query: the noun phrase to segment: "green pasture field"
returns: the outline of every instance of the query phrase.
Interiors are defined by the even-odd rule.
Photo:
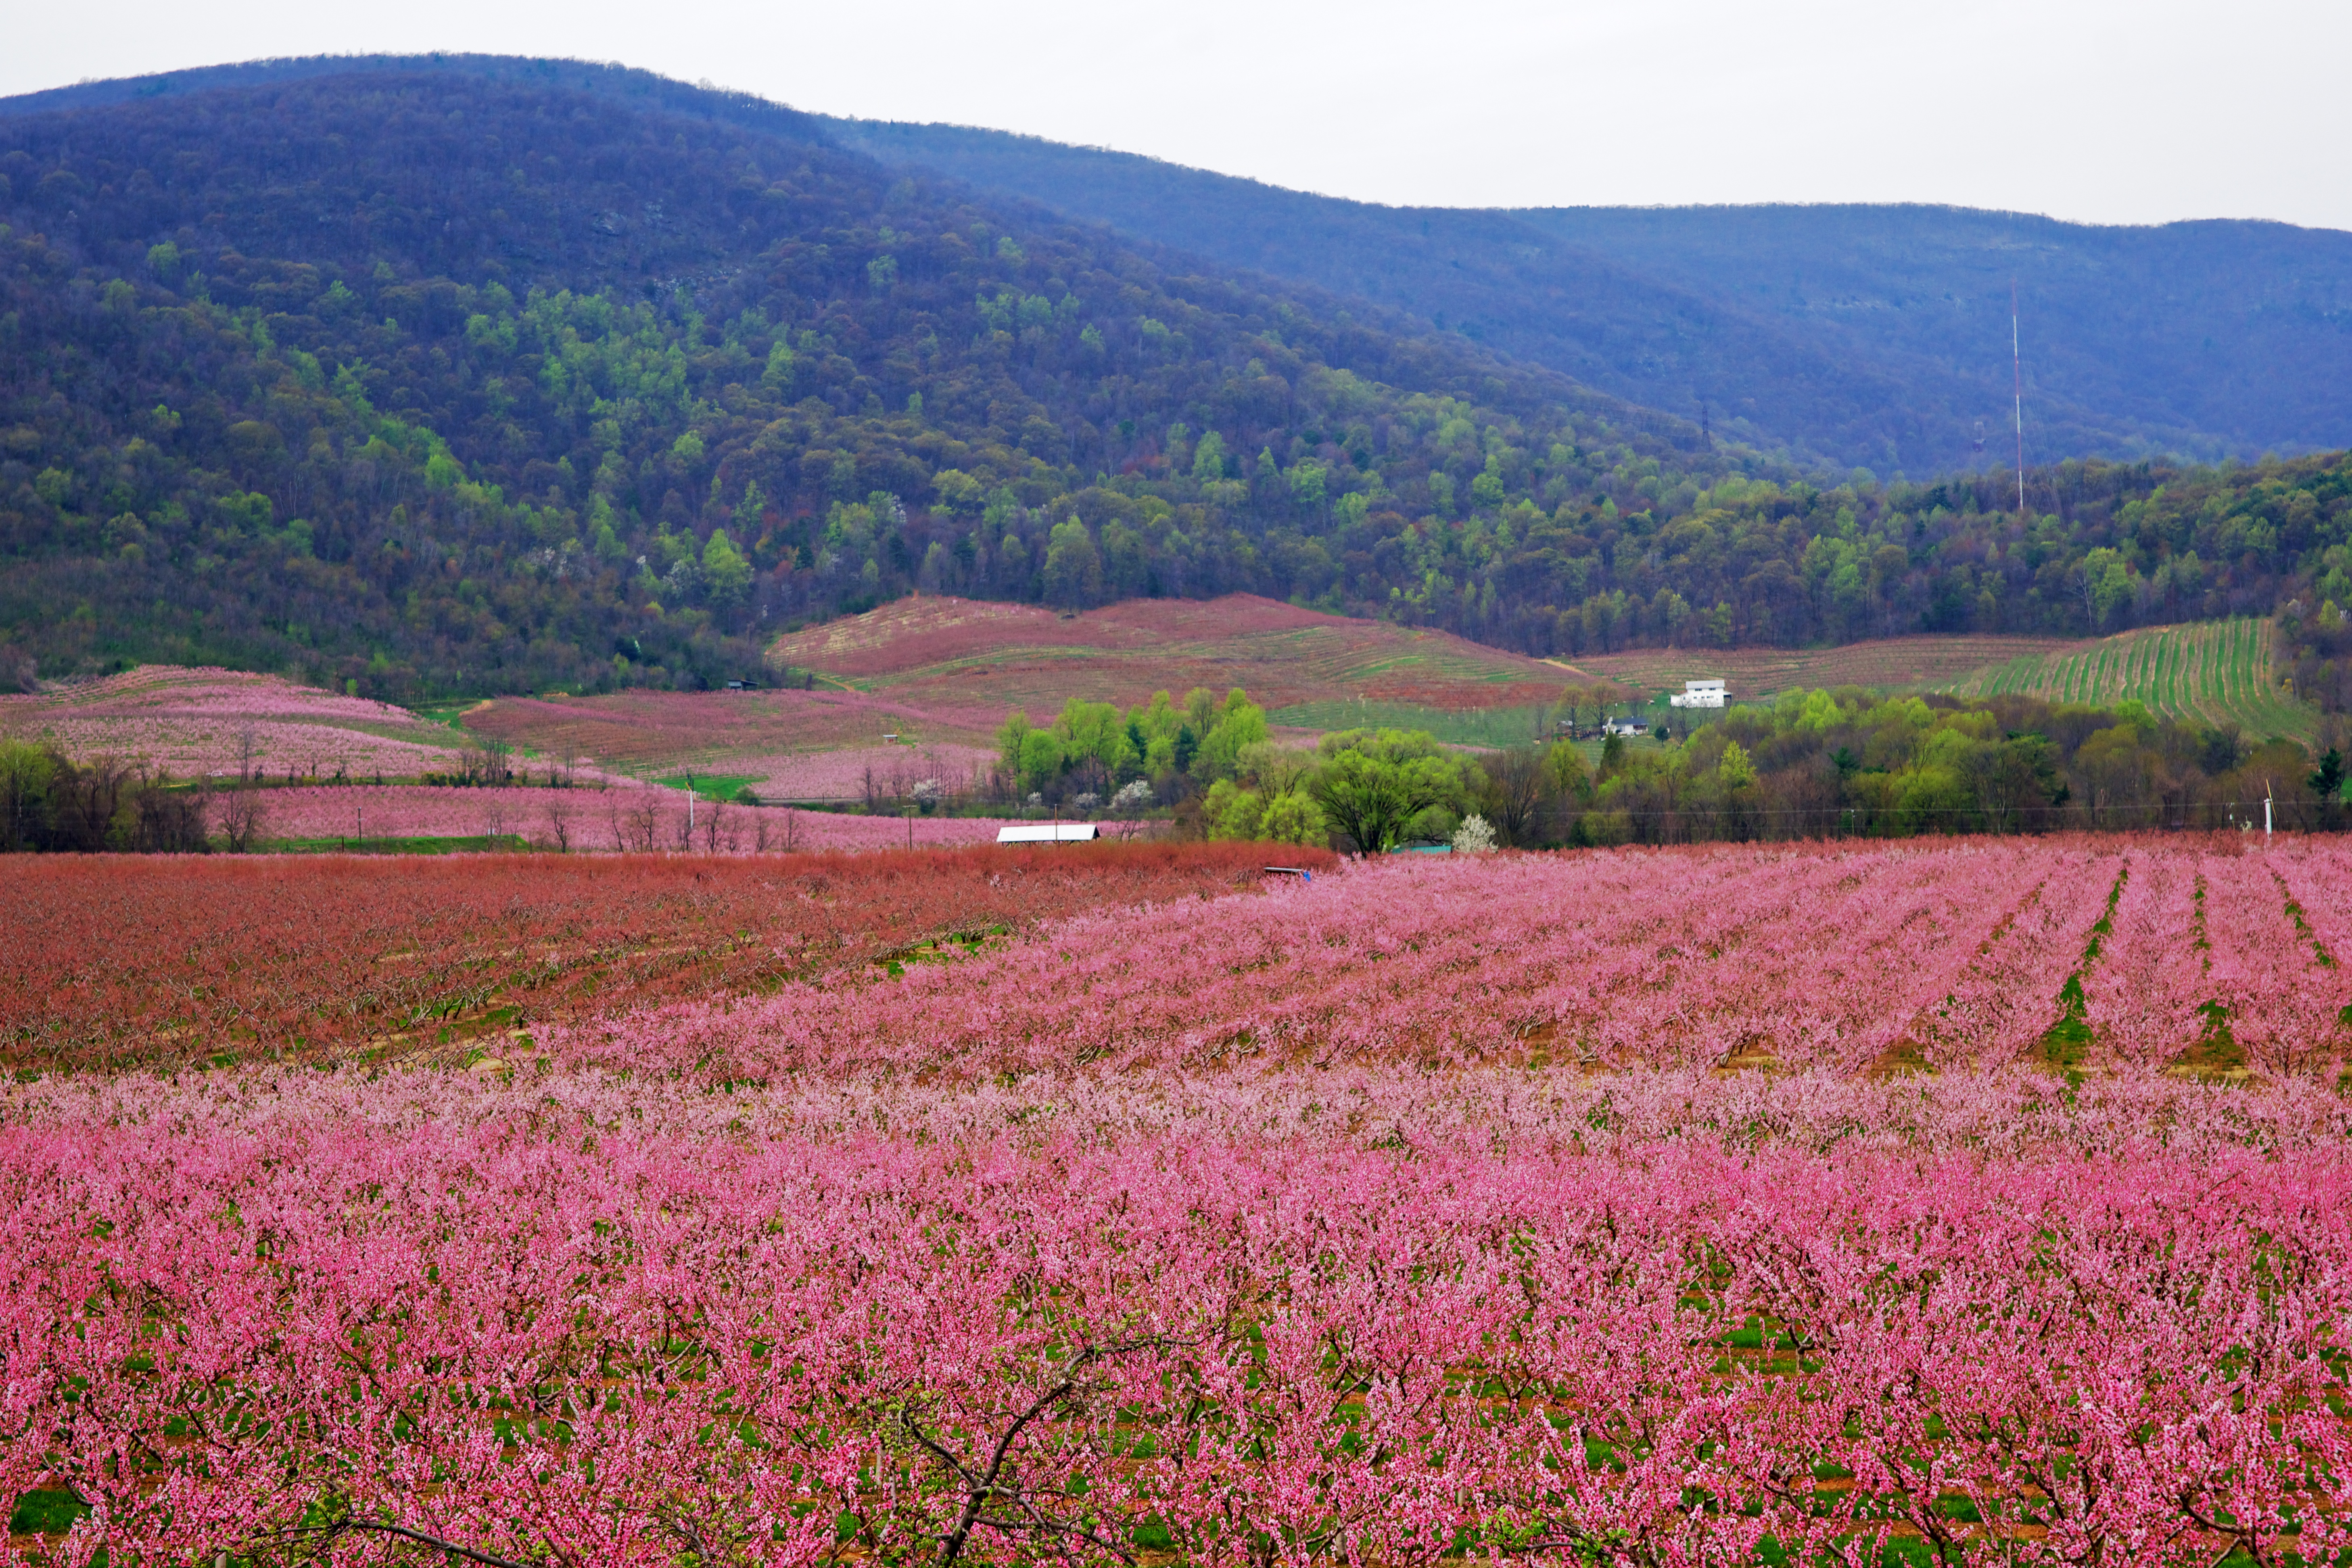
[[[519,833],[494,836],[399,837],[354,838],[351,837],[266,840],[261,847],[262,853],[290,854],[440,855],[458,853],[528,852],[532,847],[529,839]]]
[[[457,700],[412,705],[409,709],[420,721],[455,730],[463,731],[462,716],[478,703],[476,699],[465,699]]]
[[[1338,700],[1295,705],[1268,711],[1268,721],[1275,726],[1327,731],[1363,728],[1383,728],[1426,731],[1441,743],[1494,749],[1530,743],[1538,738],[1551,710],[1543,705],[1471,710],[1451,710],[1418,704]]]
[[[701,799],[733,804],[741,789],[760,782],[759,776],[698,773],[677,773],[656,778],[651,782],[663,786],[682,790],[689,788]]]

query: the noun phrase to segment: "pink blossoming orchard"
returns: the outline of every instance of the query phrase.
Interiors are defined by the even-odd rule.
[[[631,783],[598,789],[539,787],[305,786],[269,790],[261,798],[262,821],[272,839],[363,846],[371,838],[501,838],[555,852],[751,854],[792,850],[860,850],[913,845],[940,847],[992,841],[1002,823],[988,818],[858,816],[688,798],[688,791]]]
[[[2343,1388],[2352,1318],[2351,857],[2326,845],[2112,838],[1510,856],[1350,867],[1312,879],[1101,905],[1000,940],[825,969],[753,991],[551,1023],[491,1063],[250,1061],[209,1071],[19,1074],[0,1097],[0,1482],[57,1531],[18,1544],[57,1562],[562,1563],[1419,1563],[1447,1558],[1678,1568],[1714,1563],[2323,1564],[2352,1551],[2352,1436]]]

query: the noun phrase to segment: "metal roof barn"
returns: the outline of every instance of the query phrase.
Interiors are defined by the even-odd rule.
[[[1096,840],[1099,837],[1097,824],[1053,823],[1009,826],[1000,829],[996,842],[1002,844],[1076,842]]]

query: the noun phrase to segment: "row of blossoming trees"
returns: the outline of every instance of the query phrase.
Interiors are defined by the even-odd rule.
[[[1356,869],[1272,893],[1103,910],[964,959],[838,971],[753,1000],[549,1030],[508,1071],[245,1069],[212,1074],[19,1078],[0,1097],[0,1487],[82,1517],[52,1554],[152,1562],[776,1563],[1405,1563],[1454,1556],[1652,1567],[1802,1560],[1876,1568],[1891,1547],[1952,1563],[2321,1563],[2352,1546],[2352,1447],[2342,1380],[2352,1313],[2352,1112],[2340,1094],[2347,865],[2330,849],[2258,856],[2092,841],[1844,853],[1717,850]]]
[[[2067,1102],[2019,1087],[1769,1095],[1679,1076],[1624,1091],[1643,1131],[1611,1125],[1628,1107],[1585,1085],[1534,1107],[1491,1084],[1448,1106],[1324,1079],[1277,1110],[1181,1095],[1146,1121],[1119,1095],[1062,1081],[1046,1131],[939,1133],[957,1110],[905,1094],[816,1136],[805,1104],[736,1094],[660,1107],[600,1079],[527,1087],[257,1083],[203,1106],[162,1086],[25,1097],[1,1173],[12,1208],[1,1481],[70,1491],[93,1506],[76,1543],[149,1561],[370,1559],[437,1542],[509,1562],[1122,1561],[1157,1549],[1207,1562],[1422,1561],[1452,1552],[1647,1564],[1753,1561],[1762,1543],[1865,1566],[1895,1537],[1981,1562],[2212,1563],[2231,1550],[2321,1562],[2349,1543],[2340,1358],[2352,1284],[2352,1187],[2338,1104],[2230,1105],[2187,1085],[2104,1087]]]
[[[1911,1066],[2095,1065],[2287,1073],[2314,1070],[2352,1038],[2339,1033],[2352,980],[2352,854],[2327,838],[2248,854],[2231,835],[2184,844],[2152,837],[1937,842],[1850,852],[1818,846],[1769,851],[1737,847],[1502,858],[1492,865],[1386,864],[1261,899],[1101,911],[1049,926],[1034,942],[878,987],[837,974],[751,1001],[690,1001],[553,1037],[574,1059],[764,1079],[789,1072],[983,1074],[1044,1070],[1078,1060],[1130,1075],[1358,1064],[1370,1070],[1573,1061],[1609,1068],[1769,1063],[1844,1074]]]

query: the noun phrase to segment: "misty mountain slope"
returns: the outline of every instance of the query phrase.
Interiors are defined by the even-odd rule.
[[[1913,353],[1960,374],[1978,374],[1987,342],[2007,350],[2012,276],[2020,284],[2030,391],[2047,387],[2137,425],[2206,432],[2235,449],[2339,447],[2352,437],[2352,234],[2252,221],[2182,222],[2150,227],[2079,226],[2023,215],[1915,205],[1827,205],[1654,209],[1532,209],[1513,215],[1530,227],[1796,326],[1832,325],[1874,352]],[[2064,457],[2042,436],[2040,458]]]
[[[2185,224],[2128,230],[1933,206],[1480,210],[1387,207],[1315,196],[1127,154],[961,127],[830,120],[837,139],[892,162],[921,165],[1236,265],[1367,296],[1633,400],[1689,416],[1708,407],[1719,427],[1798,457],[1916,472],[1977,467],[2011,450],[2008,276],[2019,274],[2029,325],[2029,460],[2170,454],[2196,457],[2341,446],[2352,434],[2352,235],[2252,223]]]

